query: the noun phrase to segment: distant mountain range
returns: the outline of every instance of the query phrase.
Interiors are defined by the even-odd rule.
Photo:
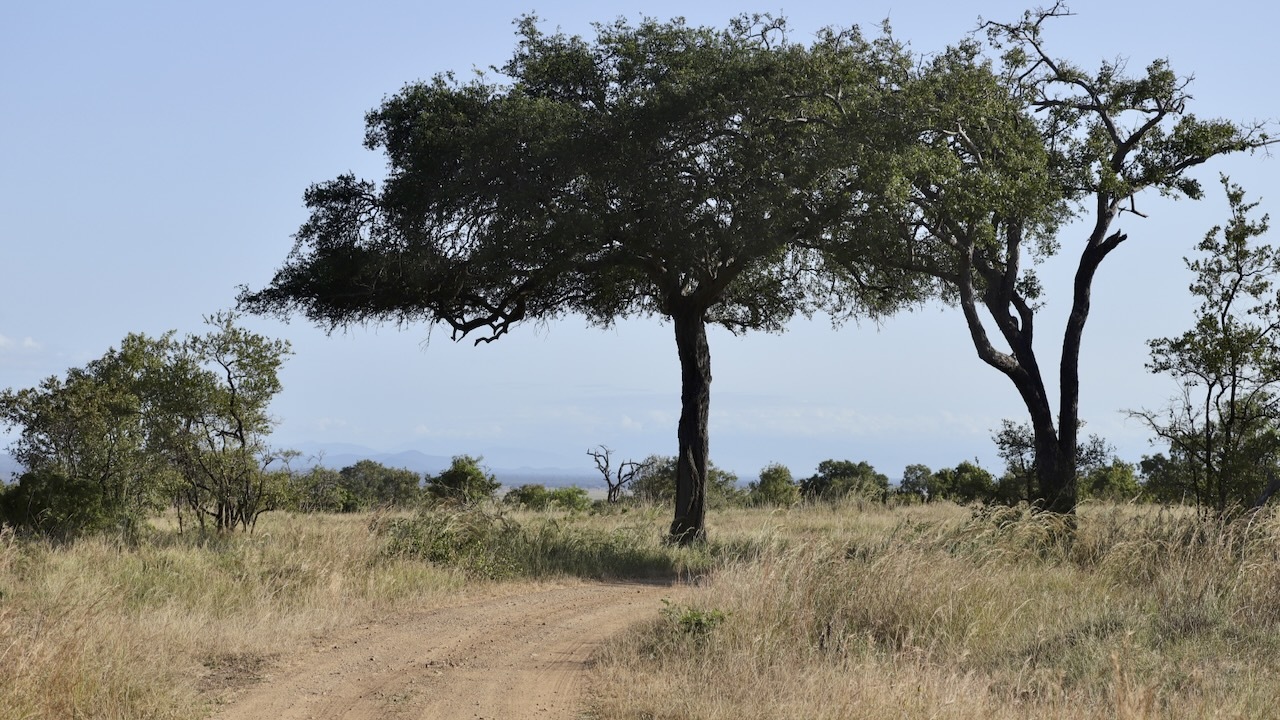
[[[380,452],[360,446],[345,444],[326,444],[308,443],[298,448],[304,455],[293,463],[294,470],[303,469],[316,465],[339,470],[367,459],[392,468],[404,468],[420,474],[437,474],[451,465],[451,457],[426,454],[415,450],[396,452]],[[523,465],[495,466],[486,459],[482,464],[504,485],[511,487],[529,483],[535,483],[551,486],[575,485],[586,488],[604,487],[601,476],[576,469],[557,467],[535,467]],[[0,453],[0,483],[12,482],[22,467],[8,454]],[[498,456],[512,459],[509,453],[494,453]]]

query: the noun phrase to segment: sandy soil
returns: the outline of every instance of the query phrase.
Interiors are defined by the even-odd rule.
[[[594,649],[636,620],[654,617],[675,588],[665,585],[625,583],[595,583],[566,587],[540,588],[501,597],[483,599],[357,629],[326,641],[321,647],[296,655],[264,674],[263,682],[237,695],[214,716],[222,720],[251,720],[415,718],[518,720],[527,718],[573,720],[583,710],[586,668]]]

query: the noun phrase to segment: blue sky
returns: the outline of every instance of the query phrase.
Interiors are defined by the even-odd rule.
[[[799,39],[828,24],[874,26],[886,17],[918,53],[937,50],[973,29],[979,17],[1013,20],[1027,6],[1016,2],[868,2],[754,6],[738,3],[394,2],[52,2],[7,4],[0,20],[0,387],[25,387],[98,356],[129,332],[200,331],[202,316],[233,305],[237,285],[263,286],[290,249],[292,234],[306,217],[301,194],[308,185],[348,171],[377,180],[384,159],[362,148],[364,113],[405,84],[444,71],[502,64],[514,46],[512,19],[533,10],[551,27],[587,34],[593,21],[644,15],[718,25],[742,11],[782,11]],[[304,323],[251,318],[249,326],[295,344],[277,403],[276,445],[351,442],[378,450],[418,449],[431,454],[481,453],[592,471],[585,449],[604,442],[626,457],[675,452],[679,373],[670,325],[643,318],[600,331],[571,316],[549,324],[526,326],[490,346],[453,345],[442,328],[376,326],[328,336]],[[939,467],[976,457],[996,469],[991,429],[1025,413],[1008,381],[977,360],[957,311],[930,305],[883,324],[833,328],[823,319],[795,321],[786,334],[737,337],[713,330],[712,459],[747,478],[774,460],[805,477],[822,458],[865,459],[894,478],[912,461]],[[1198,172],[1211,192],[1201,203],[1140,198],[1147,220],[1125,215],[1120,226],[1131,238],[1100,270],[1082,358],[1082,417],[1131,461],[1150,451],[1147,431],[1122,413],[1125,408],[1159,407],[1176,391],[1171,381],[1145,372],[1146,339],[1182,332],[1194,307],[1182,258],[1227,211],[1215,177],[1226,171],[1269,209],[1279,197],[1276,160],[1254,155],[1215,162]],[[1280,119],[1274,32],[1277,10],[1255,3],[1231,0],[1211,5],[1081,2],[1049,31],[1051,50],[1086,67],[1125,56],[1135,72],[1165,56],[1179,73],[1195,75],[1193,112],[1242,121]],[[1063,234],[1064,256],[1041,269],[1050,299],[1038,327],[1042,363],[1053,373],[1079,229]]]

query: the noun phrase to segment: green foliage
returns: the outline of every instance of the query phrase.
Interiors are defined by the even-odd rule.
[[[586,490],[575,486],[549,489],[540,484],[526,484],[509,490],[503,497],[504,503],[533,510],[543,510],[555,508],[571,511],[581,512],[590,509],[591,503]]]
[[[1030,424],[1018,423],[1005,419],[993,438],[1000,456],[1005,462],[1005,469],[995,486],[993,500],[1012,505],[1037,502],[1043,497],[1037,471],[1034,430]],[[1114,448],[1104,438],[1091,433],[1077,448],[1076,463],[1077,476],[1075,484],[1079,498],[1130,500],[1140,494],[1132,467],[1115,457]]]
[[[1144,456],[1139,463],[1139,470],[1142,480],[1142,489],[1145,496],[1154,501],[1162,503],[1179,504],[1196,502],[1196,492],[1202,481],[1199,476],[1200,468],[1174,448],[1168,456],[1158,453],[1152,456]]]
[[[550,493],[543,484],[524,484],[508,491],[503,498],[504,503],[533,510],[544,510],[550,506]]]
[[[998,483],[996,493],[1000,501],[1010,505],[1015,505],[1021,502],[1031,502],[1040,497],[1035,461],[1035,436],[1030,424],[1003,419],[1001,428],[993,437],[999,455],[1005,463],[1005,470]]]
[[[888,490],[889,480],[887,476],[878,472],[866,461],[854,462],[846,460],[828,460],[819,462],[816,474],[801,481],[800,490],[807,499],[835,500],[854,494],[877,499],[885,498]]]
[[[1212,228],[1198,246],[1202,257],[1185,263],[1197,275],[1189,290],[1202,301],[1195,313],[1193,327],[1178,337],[1151,340],[1150,371],[1172,375],[1181,390],[1165,411],[1135,411],[1170,448],[1170,457],[1187,466],[1174,475],[1158,472],[1157,495],[1177,494],[1178,489],[1195,501],[1222,510],[1233,504],[1251,505],[1267,483],[1267,471],[1274,471],[1280,446],[1280,413],[1276,403],[1280,374],[1280,302],[1273,288],[1280,265],[1280,251],[1268,244],[1254,241],[1268,231],[1268,218],[1250,219],[1258,203],[1245,203],[1243,189],[1222,177],[1232,216],[1226,226]]]
[[[645,459],[629,486],[632,497],[643,502],[658,504],[674,503],[676,491],[677,459],[671,456],[652,455]],[[720,508],[742,505],[745,501],[745,495],[738,485],[738,478],[734,473],[723,470],[708,462],[707,507]]]
[[[303,512],[350,512],[357,509],[357,504],[343,485],[343,477],[338,471],[317,465],[302,473],[293,474],[287,506],[291,509]]]
[[[1134,466],[1114,457],[1110,463],[1094,467],[1081,478],[1080,493],[1082,498],[1119,502],[1131,501],[1140,497],[1143,491],[1138,482]]]
[[[893,43],[867,43],[855,31],[805,47],[789,38],[784,21],[765,16],[741,16],[723,30],[654,20],[597,24],[594,39],[543,32],[534,16],[519,18],[517,47],[499,75],[443,73],[408,85],[366,116],[366,147],[385,152],[389,168],[382,186],[347,175],[310,187],[304,196],[311,215],[298,232],[294,249],[266,289],[240,294],[240,305],[254,312],[302,314],[326,328],[371,322],[431,322],[451,326],[455,340],[476,332],[482,341],[498,339],[517,323],[576,312],[605,327],[625,317],[660,315],[673,321],[684,386],[673,536],[691,540],[701,536],[705,504],[718,494],[707,462],[710,370],[705,325],[718,324],[735,333],[781,330],[790,318],[822,308],[840,317],[887,314],[915,292],[898,271],[851,262],[828,273],[813,245],[830,235],[869,236],[857,221],[865,200],[848,150],[866,145],[863,128],[854,128],[848,141],[828,122],[808,122],[833,97],[854,115],[883,116],[873,101],[885,92],[882,80],[902,54]]]
[[[85,478],[60,476],[52,467],[22,473],[15,484],[0,488],[0,524],[6,524],[38,533],[57,540],[68,540],[80,535],[111,530],[129,529],[142,519],[114,506],[105,496],[101,485]]]
[[[459,503],[469,505],[492,499],[494,495],[501,485],[492,474],[487,473],[480,465],[482,458],[460,455],[452,458],[451,466],[436,476],[428,476],[425,489],[426,495],[438,502]]]
[[[929,490],[930,498],[948,499],[958,503],[989,502],[994,498],[996,486],[994,476],[974,462],[965,461],[953,468],[941,469],[935,472]]]
[[[861,90],[844,97],[844,107],[861,109],[873,99],[891,46],[870,44],[852,34],[807,48],[790,40],[784,22],[764,16],[738,18],[724,30],[651,20],[598,24],[594,40],[543,31],[534,16],[519,19],[517,47],[498,78],[478,73],[461,80],[450,72],[407,85],[367,115],[366,146],[384,151],[391,169],[382,188],[348,175],[315,185],[305,193],[311,216],[298,232],[296,249],[265,290],[242,293],[241,303],[256,312],[299,312],[328,327],[371,321],[423,319],[448,323],[461,334],[484,329],[498,337],[511,323],[579,311],[603,325],[633,314],[677,314],[689,302],[732,331],[778,330],[791,315],[811,309],[815,296],[833,289],[793,271],[812,256],[796,237],[817,238],[861,202],[836,184],[849,160],[821,142],[838,140],[824,123],[785,122],[824,104],[813,99],[833,78]],[[893,299],[889,291],[864,292],[850,282],[837,302],[882,308]]]
[[[400,468],[390,468],[371,460],[362,460],[352,465],[336,470],[317,465],[304,472],[290,473],[287,479],[287,492],[280,502],[292,509],[304,512],[359,512],[377,508],[407,508],[415,505],[423,498],[422,477],[413,471]]]
[[[1189,81],[1158,60],[1132,75],[1122,63],[1106,62],[1090,72],[1048,52],[1045,31],[1066,10],[1059,4],[1010,23],[986,22],[987,46],[971,38],[941,52],[904,62],[901,71],[883,76],[892,91],[879,107],[884,126],[859,158],[858,168],[871,226],[884,232],[871,247],[881,262],[917,274],[959,305],[978,358],[1008,377],[1024,400],[1034,432],[1037,482],[1029,490],[1049,510],[1071,513],[1075,507],[1079,394],[1078,362],[1097,269],[1128,236],[1111,226],[1144,192],[1197,198],[1203,193],[1191,169],[1215,157],[1271,145],[1265,124],[1240,125],[1220,120],[1203,120],[1192,114]],[[1086,233],[1072,245],[1077,262],[1060,343],[1061,368],[1056,389],[1043,377],[1033,335],[1043,340],[1047,329],[1035,319],[1044,302],[1036,262],[1059,251],[1062,231]],[[833,263],[866,263],[868,244],[836,234],[826,256]],[[867,114],[831,103],[826,112],[835,124],[847,120],[851,137],[865,138]]]
[[[713,631],[727,621],[731,613],[715,608],[708,610],[674,603],[664,597],[662,601],[664,605],[661,614],[673,627],[679,634],[690,637],[697,641],[705,640]]]
[[[410,470],[402,468],[389,468],[375,461],[366,459],[344,468],[340,472],[342,487],[348,498],[343,509],[347,511],[364,510],[376,507],[409,507],[421,498],[421,476]]]
[[[926,466],[922,464],[913,464],[905,467],[898,490],[900,494],[919,497],[928,499],[929,486],[933,479],[933,472]]]
[[[435,564],[461,568],[470,574],[495,579],[513,577],[517,572],[517,566],[506,550],[517,544],[521,538],[520,526],[504,516],[488,514],[478,509],[460,512],[421,511],[412,519],[393,519],[384,525],[375,525],[376,531],[387,536],[386,552],[391,555],[415,557]]]
[[[69,369],[64,380],[52,376],[33,388],[0,392],[0,422],[21,430],[10,450],[27,471],[8,495],[9,521],[19,526],[52,532],[63,537],[110,527],[129,529],[147,514],[163,506],[172,476],[153,443],[159,429],[158,377],[173,344],[170,335],[154,340],[141,335],[128,335],[120,345],[82,367]]]
[[[748,502],[753,505],[762,506],[788,507],[800,501],[800,489],[793,479],[790,471],[786,466],[775,463],[767,466],[761,470],[758,480],[749,484],[748,495]]]
[[[165,367],[171,393],[164,399],[166,428],[159,442],[184,481],[180,490],[181,503],[194,512],[202,527],[208,521],[219,531],[252,528],[259,515],[285,500],[281,484],[267,472],[267,466],[277,459],[265,442],[275,421],[268,412],[269,403],[282,388],[277,372],[291,351],[288,341],[274,340],[238,326],[235,312],[221,312],[205,318],[211,328],[204,336],[190,335],[181,346],[175,346]]]
[[[29,472],[6,497],[6,516],[15,524],[63,536],[109,528],[132,532],[142,518],[171,501],[195,511],[200,519],[213,518],[218,529],[248,527],[281,497],[283,479],[265,471],[271,458],[263,440],[272,424],[266,405],[280,389],[276,371],[289,351],[287,343],[274,341],[236,327],[234,313],[220,313],[207,319],[215,328],[208,335],[177,341],[172,332],[155,339],[133,333],[101,357],[67,372],[65,379],[50,377],[34,388],[0,393],[0,421],[21,431],[11,451]]]

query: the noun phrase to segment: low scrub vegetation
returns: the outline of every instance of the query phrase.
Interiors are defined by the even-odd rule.
[[[579,523],[572,518],[526,513],[524,519],[478,507],[455,510],[426,508],[413,516],[382,519],[374,522],[375,532],[384,539],[383,551],[390,556],[423,560],[446,567],[458,568],[471,576],[489,579],[532,578],[567,576],[594,578],[676,578],[707,569],[711,556],[708,548],[675,548],[662,544],[654,531],[655,513],[635,513],[632,521],[605,527],[597,523]]]

